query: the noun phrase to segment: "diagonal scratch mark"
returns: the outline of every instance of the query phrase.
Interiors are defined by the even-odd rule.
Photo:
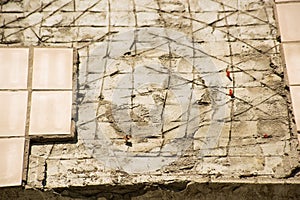
[[[240,9],[234,7],[227,4],[222,3],[224,2],[220,2],[217,0],[211,0],[221,5],[223,5],[227,7],[232,9],[237,10],[241,13],[249,16],[254,18],[255,19],[256,19],[269,25],[273,27],[273,28],[277,28],[272,24],[268,22],[270,21],[266,21],[256,16],[252,15],[245,11],[241,10],[238,10]]]
[[[101,36],[95,40],[88,43],[87,44],[80,47],[77,49],[82,49],[88,46],[89,46],[95,42],[99,42],[103,41],[108,37],[110,36],[118,33],[118,31],[112,31],[108,32]]]
[[[2,39],[4,40],[12,35],[16,34],[25,30],[29,28],[31,28],[37,25],[42,23],[45,19],[47,19],[53,15],[54,14],[60,11],[60,9],[64,7],[70,3],[71,2],[73,1],[71,1],[63,5],[58,9],[49,14],[48,16],[44,18],[40,21],[36,23],[21,29],[17,31],[7,35],[7,36]],[[47,6],[52,5],[50,4],[48,5],[47,3]]]
[[[234,116],[238,116],[254,108],[259,110],[265,114],[269,116],[271,116],[270,114],[256,107],[262,104],[273,97],[277,95],[276,93],[274,94],[260,102],[254,105],[250,103],[249,102],[237,97],[235,98],[249,105],[250,107],[247,109],[239,113],[235,114],[234,115]]]
[[[160,10],[158,9],[153,9],[159,12],[163,12],[176,16],[180,16],[186,19],[188,19],[206,25],[206,27],[212,27],[213,29],[218,28],[213,25],[218,22],[223,20],[224,19],[228,19],[226,18],[236,13],[237,11],[234,12],[228,15],[227,15],[220,19],[213,21],[215,22],[208,23],[190,17],[179,15],[173,12],[169,12]],[[230,33],[226,33],[228,32],[220,29],[217,29],[221,32],[225,34],[227,34],[231,37],[243,43],[256,51],[261,54],[265,54],[264,53],[262,50],[258,49],[252,45],[237,37]],[[203,27],[194,31],[192,32],[194,33],[198,31],[203,29]]]
[[[55,2],[59,0],[54,0],[44,5],[43,7],[39,8],[36,9],[24,16],[20,17],[16,19],[6,23],[1,26],[0,27],[0,28],[4,28],[8,25],[12,23],[17,22],[20,20],[24,19],[37,12],[46,8]]]
[[[70,25],[75,23],[79,18],[92,8],[96,6],[97,4],[101,2],[102,1],[97,1],[97,2],[93,4],[87,8],[83,11],[82,12],[82,13],[75,18],[70,24]]]

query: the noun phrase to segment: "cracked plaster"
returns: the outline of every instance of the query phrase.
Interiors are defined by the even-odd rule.
[[[78,134],[77,143],[32,145],[29,163],[27,186],[42,189],[60,188],[74,186],[107,185],[120,185],[187,180],[196,181],[197,177],[212,177],[216,183],[234,179],[241,182],[246,179],[264,182],[264,178],[270,182],[293,180],[299,183],[299,176],[295,171],[299,166],[299,156],[297,150],[297,136],[289,107],[288,92],[284,89],[283,78],[283,68],[276,36],[277,32],[271,0],[223,1],[214,0],[138,1],[131,0],[117,1],[96,0],[87,2],[79,0],[59,1],[12,1],[1,4],[1,45],[16,46],[24,45],[76,47],[79,55],[77,102],[78,115],[76,123]],[[132,135],[131,141],[132,147],[125,145],[124,135]],[[228,80],[224,71],[229,68],[233,81]],[[233,89],[235,98],[231,98],[227,95],[229,88]],[[225,113],[215,114],[219,109]],[[265,133],[271,137],[265,138]]]

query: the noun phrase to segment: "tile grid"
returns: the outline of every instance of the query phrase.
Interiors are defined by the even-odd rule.
[[[74,91],[73,72],[76,55],[73,49],[71,54],[70,48],[50,48],[22,47],[6,48],[1,49],[0,56],[3,64],[0,69],[4,80],[0,88],[2,104],[0,108],[3,112],[1,118],[0,146],[3,152],[0,158],[1,162],[7,164],[0,166],[0,187],[7,186],[20,186],[27,182],[30,145],[30,140],[41,142],[54,140],[74,138],[75,130],[74,123],[71,119],[72,115],[72,103],[74,98],[72,94]],[[43,63],[39,66],[46,75],[46,88],[39,88],[43,83],[38,83],[33,86],[34,74],[34,63],[38,56]],[[48,127],[41,121],[33,122],[37,125],[42,127],[43,131],[36,134],[32,134],[32,121],[37,119],[43,118],[50,121],[50,126],[56,126],[56,129],[50,130],[50,133],[46,130]],[[46,54],[52,51],[56,57],[53,59],[45,59],[40,55],[35,55],[35,49],[46,50]],[[69,65],[65,66],[65,63],[60,64],[53,62],[59,53],[67,53],[70,57],[61,56],[56,60],[63,61],[67,60]],[[49,68],[54,68],[54,81],[48,79],[51,79],[51,73],[45,73],[45,64]],[[61,126],[57,129],[57,122],[59,121],[58,125],[65,124],[69,125],[70,120],[70,127],[65,127],[63,134],[59,134],[58,130],[62,130]],[[50,85],[59,81],[59,75],[63,83],[58,89]],[[43,109],[44,106],[56,109],[52,113],[45,113]],[[35,113],[32,110],[33,106],[38,108]],[[15,162],[10,158],[13,153]],[[58,108],[63,106],[67,108],[65,110]],[[62,124],[60,116],[64,116]],[[36,91],[35,98],[33,102],[33,95]],[[57,74],[64,70],[62,75]],[[53,121],[58,118],[55,122],[51,124],[51,120]],[[52,119],[47,116],[52,114]],[[25,57],[28,61],[25,65]],[[35,76],[41,76],[37,72]],[[52,97],[48,95],[52,92]],[[67,114],[63,112],[67,110]],[[44,97],[39,97],[43,94]],[[44,102],[40,101],[43,98]]]
[[[225,79],[220,89],[216,89],[216,93],[222,93],[226,100],[228,100],[224,106],[227,112],[223,119],[226,122],[222,131],[221,136],[222,143],[220,145],[218,151],[211,152],[211,155],[231,156],[244,155],[241,151],[235,152],[235,147],[242,137],[252,139],[253,133],[259,136],[255,142],[260,143],[259,139],[263,136],[264,132],[271,134],[273,139],[277,139],[286,133],[285,131],[277,131],[272,124],[280,124],[280,126],[288,124],[286,112],[281,112],[282,110],[275,107],[274,101],[282,103],[284,101],[278,93],[278,89],[273,80],[267,81],[259,74],[271,71],[270,64],[264,62],[269,59],[277,65],[276,61],[270,58],[270,55],[277,57],[278,55],[276,37],[268,35],[276,28],[268,19],[267,10],[263,16],[253,17],[236,5],[229,8],[236,11],[227,13],[227,9],[220,5],[219,12],[226,13],[226,16],[218,17],[217,21],[209,23],[204,20],[204,22],[196,18],[186,17],[188,26],[191,27],[189,19],[198,24],[190,30],[185,32],[190,38],[194,38],[193,45],[186,44],[179,38],[173,38],[172,34],[168,34],[169,41],[163,41],[151,44],[151,50],[155,50],[164,45],[164,49],[165,53],[164,58],[168,59],[165,63],[167,68],[173,67],[179,75],[194,81],[203,76],[194,74],[196,70],[186,76],[187,70],[181,71],[175,67],[177,63],[170,63],[171,58],[170,54],[174,54],[180,56],[185,59],[189,57],[194,66],[201,67],[203,60],[199,59],[201,55],[198,46],[199,38],[204,39],[201,42],[204,54],[214,60],[221,77]],[[112,99],[111,94],[104,91],[111,91],[120,86],[111,82],[114,78],[118,84],[122,76],[128,77],[138,71],[136,66],[134,72],[130,72],[131,66],[124,64],[122,67],[114,66],[114,62],[108,60],[115,60],[122,58],[130,59],[130,64],[136,62],[138,67],[139,61],[134,60],[135,50],[132,44],[137,44],[139,56],[154,59],[161,55],[147,55],[147,50],[140,44],[153,39],[142,30],[135,32],[132,30],[130,34],[126,34],[126,38],[117,34],[108,35],[106,39],[100,44],[97,43],[84,46],[82,51],[84,55],[89,55],[86,59],[88,64],[83,64],[82,69],[86,70],[85,73],[81,73],[79,76],[82,81],[80,93],[81,95],[79,102],[79,120],[78,124],[80,137],[89,139],[84,141],[93,151],[95,157],[99,156],[107,166],[106,161],[117,156],[111,154],[104,158],[103,143],[102,137],[97,136],[102,134],[101,130],[105,130],[105,136],[108,136],[112,143],[111,147],[116,147],[122,150],[126,151],[127,146],[122,141],[125,133],[132,133],[132,126],[124,120],[124,131],[120,133],[102,124],[119,124],[109,118],[103,114],[110,102],[105,101]],[[241,16],[247,16],[253,19],[259,20],[254,23],[261,23],[268,27],[268,31],[255,30],[255,36],[248,36],[242,31],[237,35],[236,31],[232,29],[232,17],[243,18]],[[194,141],[194,150],[207,149],[203,144],[211,118],[203,118],[203,123],[195,134]],[[208,28],[214,28],[214,33],[219,32],[223,37],[218,39],[222,45],[218,49],[218,45],[206,46],[207,42],[215,39],[205,38],[200,32]],[[169,28],[168,21],[164,17],[165,14],[175,17],[179,17],[183,14],[176,12],[172,12],[162,9],[163,5],[158,1],[159,14],[162,27]],[[136,103],[147,106],[152,102],[138,100],[138,92],[132,96],[132,88],[122,88],[120,89],[129,94],[125,96],[129,102],[134,98]],[[141,148],[137,146],[140,142],[132,138],[133,146],[129,148],[130,151],[137,152],[137,159],[141,155],[147,157],[139,152],[148,151],[146,145]],[[164,156],[168,155],[164,147],[164,143],[157,139],[153,144],[159,146],[156,150],[159,156]],[[168,43],[174,47],[182,45],[191,47],[192,51],[183,52],[168,48]],[[169,126],[175,129],[167,132],[166,136],[180,138],[180,134],[176,135],[176,123],[170,123]],[[251,124],[251,131],[249,127],[249,133],[240,130],[239,123],[241,120],[245,125]],[[225,71],[228,66],[230,67],[231,78],[234,79],[234,85],[225,75]],[[156,112],[161,116],[165,113],[175,110],[174,107],[165,107],[163,111]],[[210,71],[206,65],[202,72],[208,76],[214,73]],[[270,40],[264,48],[260,46],[262,42],[261,38]],[[126,79],[131,87],[131,81],[137,82],[140,80],[134,77]],[[91,94],[91,89],[103,91],[102,93]],[[257,62],[256,57],[262,57],[263,63]],[[128,113],[136,110],[129,107],[123,107],[128,109]],[[131,47],[126,47],[127,41],[130,41]],[[200,87],[193,87],[197,92],[200,91]],[[257,37],[260,32],[264,32],[263,36]],[[255,66],[248,66],[253,60]],[[152,35],[162,36],[153,31]],[[158,135],[163,132],[159,127]],[[206,109],[202,114],[210,113]],[[263,151],[254,156],[263,155]],[[123,155],[119,151],[117,157]],[[101,62],[105,57],[105,64]],[[145,59],[142,64],[147,65]],[[229,42],[232,49],[230,53]],[[124,167],[131,170],[128,165]],[[234,95],[229,95],[231,90]],[[112,30],[118,30],[114,26]],[[231,111],[232,115],[226,115]],[[125,117],[127,121],[131,117]],[[239,23],[244,26],[245,22]],[[184,119],[185,125],[188,120]],[[159,69],[152,68],[158,72]],[[92,115],[95,118],[89,119]],[[136,33],[139,37],[134,37]],[[214,52],[209,50],[214,48]],[[192,86],[197,85],[192,82]],[[146,134],[146,130],[141,133]],[[212,138],[212,134],[207,134]],[[129,157],[124,152],[124,156]],[[248,157],[249,152],[245,153]],[[190,13],[191,16],[196,13]],[[252,23],[251,30],[254,27]],[[94,59],[97,55],[98,59]],[[104,128],[100,127],[100,123]],[[229,130],[231,135],[228,135]],[[104,51],[108,49],[111,51]],[[106,63],[113,63],[108,65]],[[143,72],[146,74],[147,70]]]
[[[277,19],[277,23],[279,28],[279,38],[281,42],[281,50],[284,63],[285,63],[285,67],[284,71],[286,75],[285,80],[290,89],[291,99],[296,127],[298,134],[300,131],[300,102],[299,98],[300,94],[300,80],[299,76],[300,68],[300,62],[299,58],[300,52],[300,39],[299,34],[300,26],[296,19],[300,17],[299,8],[300,10],[300,1],[292,0],[275,0],[275,9]],[[299,141],[300,141],[299,133],[298,135]]]
[[[26,111],[26,116],[24,136],[27,138],[32,137],[32,134],[30,134],[30,122],[31,114],[32,100],[32,96],[34,92],[41,92],[45,91],[46,92],[50,91],[65,92],[73,92],[74,90],[74,85],[73,80],[70,88],[62,88],[64,87],[58,88],[43,88],[39,89],[38,87],[33,88],[33,73],[34,53],[34,49],[38,49],[37,48],[31,47],[29,48],[21,48],[23,49],[27,49],[29,50],[28,57],[28,66],[26,66],[28,69],[26,77],[27,82],[25,88],[26,86],[26,89],[19,86],[18,88],[9,88],[11,87],[4,88],[0,88],[1,93],[2,92],[20,92],[18,91],[28,92],[27,96]],[[5,138],[10,136],[4,135],[6,136],[0,135],[0,138],[5,137]],[[17,49],[20,47],[15,47],[13,49]],[[49,49],[55,49],[53,48],[46,48]],[[73,53],[73,58],[75,54],[76,53]],[[54,48],[57,49],[62,49],[60,48]],[[8,49],[12,49],[12,48],[6,48]]]
[[[8,186],[21,185],[26,177],[26,171],[24,169],[27,164],[26,156],[28,156],[29,148],[29,139],[25,135],[26,116],[23,116],[22,111],[19,106],[24,107],[26,113],[28,105],[21,100],[28,100],[20,97],[28,97],[28,95],[24,96],[27,91],[26,87],[28,82],[26,83],[21,81],[27,78],[27,73],[21,77],[19,76],[28,69],[28,62],[26,64],[22,63],[18,63],[18,66],[10,63],[12,55],[17,56],[22,62],[26,55],[26,59],[29,59],[29,55],[28,48],[2,48],[1,52],[2,68],[1,66],[2,79],[0,91],[1,93],[1,105],[2,103],[1,112],[1,125],[0,146],[2,152],[0,158],[1,159],[0,186]],[[11,103],[19,114],[17,115],[9,115],[8,111],[11,111],[12,106],[5,105],[11,101],[16,103],[15,104]],[[12,153],[14,157],[14,161],[10,159]],[[24,71],[20,70],[20,67],[26,70]],[[20,99],[21,102],[14,102]],[[25,118],[24,122],[20,119]],[[21,129],[16,127],[23,127]],[[9,72],[10,69],[13,72]],[[13,122],[13,125],[9,124]],[[1,164],[5,162],[5,165]],[[12,126],[14,126],[12,131]]]

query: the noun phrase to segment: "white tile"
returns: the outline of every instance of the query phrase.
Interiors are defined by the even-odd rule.
[[[24,149],[25,139],[23,138],[7,138],[3,139],[0,139],[0,152],[1,150],[0,159],[0,187],[11,186],[20,186],[22,182],[23,163],[24,155]]]
[[[28,92],[26,91],[11,92],[5,91],[1,91],[0,94],[0,136],[24,136],[25,134],[26,118],[27,104],[27,100]]]
[[[69,48],[34,48],[33,69],[33,81],[32,85],[33,89],[72,89],[73,55],[73,49]]]
[[[0,48],[0,63],[1,61],[0,70],[0,89],[23,89],[27,88],[28,65],[28,59],[29,49],[25,48]]]
[[[300,86],[291,86],[290,89],[292,101],[293,110],[295,118],[296,123],[297,131],[300,131]]]
[[[71,121],[72,103],[72,91],[37,91],[32,93],[31,109],[30,120],[30,124],[29,135],[45,135],[66,134],[70,134]]]
[[[300,30],[300,26],[298,20],[296,20],[300,18],[300,2],[296,2],[294,3],[277,4],[276,6],[277,14],[279,26],[279,29],[282,41],[299,41],[300,39],[300,33],[299,35]]]
[[[286,62],[287,73],[288,77],[289,85],[299,85],[300,83],[300,75],[299,77],[300,71],[300,56],[299,58],[300,52],[300,43],[285,43],[283,44],[282,44],[284,56],[285,64]]]

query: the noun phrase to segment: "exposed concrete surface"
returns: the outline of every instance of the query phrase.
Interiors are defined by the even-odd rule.
[[[81,0],[31,1],[27,0],[21,1],[14,0],[7,2],[2,0],[0,21],[1,25],[1,44],[12,46],[29,45],[75,47],[79,54],[77,106],[78,114],[75,118],[78,132],[78,139],[77,143],[32,145],[29,163],[27,186],[47,190],[53,188],[78,187],[98,185],[137,185],[151,183],[181,182],[203,180],[216,183],[229,182],[247,182],[251,185],[242,187],[245,194],[254,194],[252,189],[263,195],[272,189],[276,198],[282,198],[276,188],[281,186],[265,185],[261,187],[249,183],[299,183],[299,159],[297,134],[290,110],[289,92],[285,89],[283,81],[283,67],[276,37],[277,31],[273,10],[273,0],[178,0],[174,1],[126,0],[101,0],[85,1]],[[155,195],[161,195],[165,198],[175,197],[173,193],[167,193],[163,190],[156,193],[150,191],[140,198],[155,198]],[[291,189],[298,196],[296,186],[287,186],[282,188],[287,198]],[[236,191],[234,184],[226,183],[222,190]],[[177,198],[185,196],[188,189],[175,194]],[[214,191],[213,187],[223,187],[214,183],[212,187],[204,189]],[[217,192],[206,198],[217,198]],[[230,80],[226,75],[226,70],[230,72]],[[228,96],[230,88],[233,93],[232,97]],[[72,190],[65,192],[71,196]]]

